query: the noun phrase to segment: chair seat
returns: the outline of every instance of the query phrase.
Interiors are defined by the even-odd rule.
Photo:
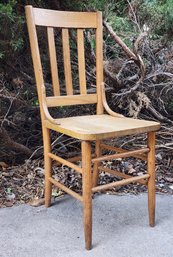
[[[138,133],[142,133],[159,130],[160,126],[158,122],[149,121],[136,119],[123,117],[121,118],[115,117],[108,115],[105,114],[101,115],[97,115],[81,116],[64,118],[58,119],[59,125],[55,125],[49,121],[45,119],[45,126],[58,132],[60,132],[78,139],[85,140],[95,140],[121,136],[130,135]]]

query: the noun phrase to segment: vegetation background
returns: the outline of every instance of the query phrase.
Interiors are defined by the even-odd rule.
[[[87,11],[102,10],[104,19],[104,71],[108,102],[111,108],[127,116],[152,120],[160,120],[163,129],[158,133],[157,154],[158,167],[159,171],[158,184],[161,191],[171,191],[168,184],[173,182],[173,174],[171,170],[172,162],[173,138],[173,54],[173,0],[107,0],[69,1],[53,0],[49,1],[33,0],[29,1],[15,0],[5,1],[1,0],[0,5],[0,130],[0,167],[3,171],[0,175],[2,179],[0,193],[4,198],[8,195],[14,194],[12,201],[20,201],[21,194],[17,198],[18,192],[14,193],[16,185],[14,185],[14,171],[23,169],[22,179],[17,185],[23,185],[26,176],[31,187],[37,174],[32,171],[39,168],[39,175],[42,179],[42,163],[43,155],[39,109],[28,36],[26,25],[24,7],[29,4],[38,7],[61,10]],[[86,69],[88,84],[93,85],[95,77],[94,60],[95,42],[92,32],[85,34],[86,49],[88,58],[86,65]],[[78,142],[62,136],[52,134],[54,145],[63,156],[68,155],[69,150],[78,151]],[[51,77],[49,66],[49,59],[46,53],[46,35],[44,31],[39,37],[42,54],[42,61],[45,81],[50,94]],[[77,66],[77,59],[74,34],[71,34],[71,50],[74,83],[78,83]],[[73,108],[67,107],[53,111],[58,117],[62,115],[66,116],[80,114],[89,110],[79,107]],[[127,148],[133,145],[141,145],[145,137],[140,137],[135,138],[131,137],[127,140],[122,139],[119,143]],[[61,84],[64,88],[62,62],[62,56],[58,52],[58,63]],[[35,195],[36,190],[34,187],[31,196],[22,198],[27,201]],[[162,176],[166,172],[167,176],[167,188],[164,184],[166,180]],[[57,32],[56,39],[57,44],[61,44]],[[38,192],[39,197],[43,195],[42,189]],[[68,177],[69,184],[72,178]],[[122,47],[124,42],[126,48]],[[11,180],[6,178],[10,176]]]

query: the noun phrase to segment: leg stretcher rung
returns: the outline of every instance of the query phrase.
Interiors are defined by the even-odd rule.
[[[135,150],[122,153],[115,154],[111,155],[102,156],[97,158],[92,159],[92,162],[98,162],[108,160],[120,158],[126,157],[133,156],[137,154],[143,153],[147,153],[149,152],[149,148],[142,148],[144,149]]]
[[[92,188],[92,192],[94,192],[92,193],[105,190],[110,189],[117,186],[127,185],[127,184],[136,182],[142,179],[146,179],[150,177],[150,175],[149,174],[145,174],[145,175],[138,176],[130,178],[125,179],[120,181],[113,182],[105,185],[102,185]]]
[[[77,193],[70,189],[65,186],[56,180],[51,177],[49,179],[50,182],[59,188],[72,196],[77,199],[81,201],[82,203],[83,201],[83,197]]]
[[[54,160],[63,164],[75,170],[80,173],[82,173],[82,168],[81,168],[73,163],[70,162],[62,158],[51,153],[48,153],[48,155],[51,159],[55,159]]]
[[[112,170],[106,167],[100,166],[99,165],[98,170],[106,172],[112,174],[112,175],[127,179],[128,178],[134,178],[133,176],[126,174],[123,173],[116,170]],[[146,180],[142,180],[142,179],[137,182],[144,185],[148,184],[147,183],[147,182]]]
[[[75,163],[82,160],[82,159],[81,155],[77,156],[76,156],[68,158],[66,161],[73,163]],[[57,166],[61,166],[63,164],[61,162],[57,161],[56,164]],[[96,154],[92,154],[92,158],[96,157]]]
[[[101,149],[103,149],[113,151],[118,153],[122,153],[129,152],[129,150],[124,149],[117,147],[104,144],[102,144],[100,145]],[[144,154],[134,154],[133,157],[141,159],[145,161],[147,160],[147,156]]]

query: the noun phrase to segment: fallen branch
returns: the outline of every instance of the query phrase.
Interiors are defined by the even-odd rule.
[[[113,37],[116,42],[124,51],[128,57],[137,61],[138,61],[138,58],[136,56],[127,46],[121,39],[113,30],[111,26],[110,26],[104,19],[103,24],[108,31],[111,36]]]
[[[160,121],[163,122],[168,122],[172,124],[173,124],[173,121],[172,121],[169,119],[165,117],[161,114],[151,105],[149,105],[147,109]]]
[[[0,129],[0,137],[6,147],[7,146],[9,148],[13,149],[12,150],[20,152],[27,155],[28,156],[30,156],[32,153],[32,151],[27,147],[21,144],[16,142],[12,139],[11,138],[8,133],[6,129],[2,127]]]

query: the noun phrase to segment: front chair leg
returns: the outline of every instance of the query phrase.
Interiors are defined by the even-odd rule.
[[[91,191],[92,185],[91,163],[91,143],[88,141],[82,141],[82,177],[83,197],[83,201],[84,221],[84,230],[85,242],[85,246],[87,250],[90,250],[92,245],[92,195]]]
[[[155,132],[149,132],[148,135],[148,146],[150,150],[148,154],[147,163],[147,167],[148,173],[150,176],[148,182],[148,203],[149,219],[149,223],[151,227],[154,227],[155,225]]]
[[[95,187],[96,187],[98,183],[99,173],[98,166],[99,168],[100,162],[95,162],[94,165],[93,169],[92,182],[92,186]],[[95,151],[96,157],[99,157],[101,154],[101,146],[100,148],[101,141],[99,140],[97,141],[96,142]]]
[[[52,161],[50,157],[48,155],[51,151],[51,145],[50,134],[50,130],[46,128],[43,128],[43,133],[44,151],[44,158],[45,176],[45,206],[48,207],[51,205],[52,186],[52,184],[49,180],[49,176],[50,178],[52,174]]]

